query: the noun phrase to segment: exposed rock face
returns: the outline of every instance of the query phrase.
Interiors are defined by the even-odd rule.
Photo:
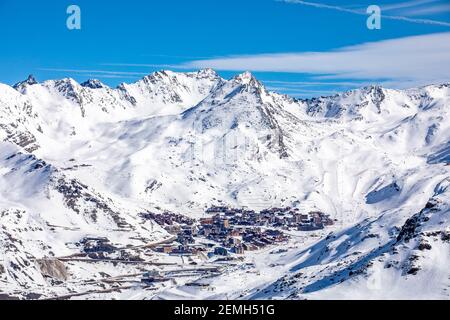
[[[45,258],[36,261],[39,268],[41,272],[44,277],[49,277],[58,280],[62,281],[66,281],[68,279],[69,275],[67,269],[64,264],[64,263],[59,260],[50,258]]]
[[[106,86],[98,80],[96,79],[91,79],[81,84],[82,87],[88,87],[86,88],[96,89],[105,88]]]
[[[25,87],[33,85],[38,84],[38,83],[34,77],[33,75],[29,75],[27,79],[14,85],[13,88],[19,91],[20,92],[22,92],[27,88]]]

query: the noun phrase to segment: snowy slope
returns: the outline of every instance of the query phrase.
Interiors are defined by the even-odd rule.
[[[371,86],[328,97],[300,100],[269,91],[248,71],[229,80],[221,79],[214,71],[207,69],[192,73],[156,72],[133,84],[122,84],[113,90],[95,79],[79,84],[72,79],[53,80],[40,83],[31,77],[13,87],[0,84],[0,147],[0,211],[2,215],[2,243],[14,243],[4,247],[0,260],[9,276],[1,280],[18,286],[38,282],[36,275],[19,280],[14,277],[34,259],[49,255],[62,256],[76,253],[67,243],[75,243],[87,235],[106,236],[116,245],[140,245],[165,238],[168,234],[140,216],[141,212],[169,210],[195,217],[203,215],[205,207],[221,204],[259,209],[275,206],[295,206],[303,211],[322,210],[338,220],[338,231],[310,247],[298,248],[279,262],[290,267],[278,270],[279,277],[270,280],[264,291],[256,292],[249,286],[244,296],[252,298],[334,298],[342,286],[354,297],[373,297],[377,295],[366,287],[378,276],[424,285],[431,273],[437,275],[429,290],[437,297],[447,297],[436,287],[445,285],[446,273],[423,263],[412,282],[406,266],[422,236],[409,240],[397,238],[409,219],[419,212],[425,217],[432,209],[422,210],[428,202],[439,201],[438,221],[432,219],[414,229],[444,232],[448,227],[445,179],[449,178],[450,140],[450,84],[445,84],[400,91]],[[445,241],[422,253],[448,262],[448,248]],[[16,271],[10,263],[12,254],[23,260]],[[398,282],[382,280],[380,292]],[[393,297],[401,297],[406,291],[391,289]],[[25,228],[31,220],[36,230]],[[282,295],[278,287],[288,286]],[[386,268],[389,263],[398,267]]]
[[[282,262],[289,266],[287,274],[268,286],[252,294],[247,298],[310,299],[450,299],[450,272],[448,265],[450,256],[449,199],[449,179],[447,178],[436,185],[433,196],[419,212],[405,220],[409,213],[402,210],[387,212],[374,219],[367,219],[343,231],[331,234],[311,247],[284,258]]]
[[[100,194],[75,179],[70,179],[58,169],[33,155],[25,152],[10,144],[1,142],[0,147],[0,214],[1,218],[0,241],[1,245],[0,264],[1,268],[0,279],[8,284],[6,288],[2,285],[2,290],[10,292],[21,287],[42,286],[46,284],[37,268],[36,260],[46,257],[56,257],[70,255],[78,252],[74,245],[83,238],[88,236],[107,237],[115,244],[123,244],[144,245],[167,236],[166,232],[150,221],[142,219],[138,214],[147,210],[116,198],[112,200],[109,195]]]

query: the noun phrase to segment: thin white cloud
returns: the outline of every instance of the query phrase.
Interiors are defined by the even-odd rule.
[[[423,5],[438,2],[441,0],[417,0],[415,1],[409,1],[396,3],[385,5],[381,5],[381,8],[385,11],[402,9],[415,7]]]
[[[336,50],[325,52],[311,52],[264,54],[191,61],[177,66],[182,69],[211,68],[219,70],[237,71],[248,70],[256,72],[281,72],[310,74],[320,76],[324,79],[337,79],[394,81],[394,83],[425,84],[432,82],[438,82],[449,81],[450,69],[450,32],[447,32],[387,40],[340,48]]]
[[[282,92],[286,94],[297,96],[301,96],[310,95],[314,96],[315,95],[323,95],[327,96],[335,94],[339,92],[340,91],[332,90],[319,90],[299,89],[291,88],[287,87],[273,86],[267,86],[266,88],[271,91],[278,92]]]
[[[360,15],[367,15],[366,10],[356,9],[352,9],[339,6],[331,5],[320,3],[297,0],[276,0],[282,2],[295,4],[313,7],[322,9],[326,9],[355,14]],[[437,25],[440,26],[450,27],[450,22],[427,19],[411,18],[404,16],[386,15],[382,15],[383,18],[386,19],[402,21],[419,24]]]
[[[133,76],[137,76],[148,75],[148,73],[142,72],[126,72],[116,71],[98,70],[76,69],[70,69],[50,68],[40,68],[38,69],[43,71],[62,72],[67,72],[81,74],[87,74],[91,73],[94,74],[115,75],[122,76],[126,75]]]
[[[93,79],[135,79],[138,77],[136,76],[118,75],[100,74],[91,74],[87,73],[85,74],[81,74],[84,76]]]
[[[44,71],[59,72],[69,73],[82,74],[94,74],[113,77],[114,76],[120,77],[127,76],[144,76],[150,74],[147,72],[148,73],[142,72],[126,72],[116,71],[98,70],[76,69],[71,69],[49,68],[39,68],[38,70]]]
[[[295,87],[301,87],[322,86],[360,86],[365,84],[365,82],[349,82],[345,81],[337,82],[312,81],[292,81],[270,80],[264,80],[263,82],[267,84],[280,85]]]
[[[67,72],[79,74],[98,74],[114,76],[144,76],[148,75],[148,72],[139,72],[117,71],[97,70],[75,69],[68,69],[48,68],[39,68],[38,70],[44,71],[61,72]]]
[[[103,63],[100,65],[105,66],[125,67],[137,67],[156,68],[163,68],[176,69],[177,67],[177,65],[173,64],[145,64],[127,63]]]
[[[157,57],[166,58],[181,59],[185,59],[183,60],[190,59],[201,59],[210,58],[206,56],[187,56],[177,55],[159,54],[142,54],[139,56],[144,57]]]
[[[431,6],[416,8],[408,10],[404,12],[405,15],[414,16],[424,16],[429,15],[440,14],[450,12],[450,4],[438,4],[440,5],[435,5]]]

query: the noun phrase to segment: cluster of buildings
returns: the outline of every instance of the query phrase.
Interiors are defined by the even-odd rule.
[[[298,220],[298,225],[297,227],[299,231],[308,231],[324,229],[325,227],[334,225],[335,221],[330,218],[330,216],[325,214],[321,212],[315,211],[317,212],[311,212],[307,215],[305,215],[297,216]]]
[[[286,208],[273,208],[264,210],[258,213],[252,210],[236,209],[225,207],[213,207],[206,212],[224,215],[227,219],[229,224],[243,226],[249,226],[270,227],[279,229],[307,231],[323,229],[327,226],[333,225],[334,221],[327,215],[322,212],[317,211],[306,214],[300,212],[299,208],[284,207]]]
[[[246,251],[252,251],[260,249],[273,244],[283,242],[288,240],[288,236],[278,230],[272,229],[264,229],[260,227],[236,224],[234,219],[231,219],[228,215],[218,213],[212,217],[200,219],[200,224],[198,234],[221,245],[221,247],[216,247],[214,254],[219,255],[226,255],[230,252],[238,254],[242,254]]]
[[[161,226],[166,226],[189,225],[194,225],[196,221],[194,219],[178,214],[173,213],[168,211],[162,214],[158,214],[149,212],[143,213],[142,212],[141,217],[147,220],[152,220],[154,221]]]
[[[80,242],[75,245],[80,246],[84,247],[83,248],[84,253],[88,254],[101,253],[111,253],[117,250],[117,248],[110,243],[110,240],[104,237],[84,237]]]
[[[298,208],[273,208],[257,212],[250,210],[225,207],[212,207],[205,211],[210,216],[202,218],[199,222],[174,213],[158,214],[147,213],[146,218],[152,219],[162,226],[170,233],[176,236],[176,241],[171,244],[163,245],[156,248],[157,251],[168,254],[198,254],[226,256],[230,253],[242,254],[246,251],[255,251],[270,245],[287,241],[290,237],[282,231],[289,230],[307,231],[318,230],[335,223],[328,215],[321,212],[311,212],[303,215]],[[205,243],[199,243],[199,239],[209,240]]]

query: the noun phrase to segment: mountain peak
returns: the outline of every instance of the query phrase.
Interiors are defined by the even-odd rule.
[[[172,76],[176,74],[176,73],[170,70],[158,70],[160,71],[156,71],[149,76],[152,77],[157,77],[162,78]]]
[[[58,88],[58,90],[74,90],[79,89],[80,84],[75,80],[72,78],[64,78],[59,80],[55,80],[49,81],[53,83],[54,87]]]
[[[102,83],[102,82],[96,79],[90,79],[87,81],[82,83],[81,86],[93,89],[98,89],[107,87]]]
[[[243,73],[236,76],[234,79],[239,82],[243,84],[250,84],[253,82],[258,82],[256,78],[255,78],[251,72],[247,71]]]
[[[33,75],[30,74],[27,79],[26,82],[30,85],[37,84],[37,82]]]
[[[153,73],[146,77],[147,78],[154,79],[158,79],[160,80],[165,78],[174,77],[180,77],[184,76],[200,78],[214,78],[214,79],[219,77],[218,75],[213,69],[209,68],[204,68],[206,69],[201,69],[196,72],[184,73],[175,72],[170,70],[163,70],[157,71]]]
[[[204,69],[200,69],[197,73],[198,76],[209,77],[218,77],[218,75],[216,71],[210,68],[206,68]]]
[[[22,89],[26,86],[29,85],[34,85],[38,83],[34,77],[34,76],[30,74],[27,79],[18,83],[13,86],[13,88],[17,90]]]
[[[379,92],[383,90],[383,87],[380,85],[370,85],[366,86],[360,89],[364,92],[370,93],[371,92]]]
[[[264,89],[264,87],[261,82],[259,82],[256,78],[251,72],[247,71],[243,73],[238,75],[233,78],[233,81],[238,84],[244,86],[248,88],[258,89],[259,90]]]
[[[153,84],[159,82],[166,82],[171,81],[171,80],[176,74],[175,72],[168,70],[160,70],[152,73],[144,77],[140,80],[137,82],[143,82],[147,84]]]

